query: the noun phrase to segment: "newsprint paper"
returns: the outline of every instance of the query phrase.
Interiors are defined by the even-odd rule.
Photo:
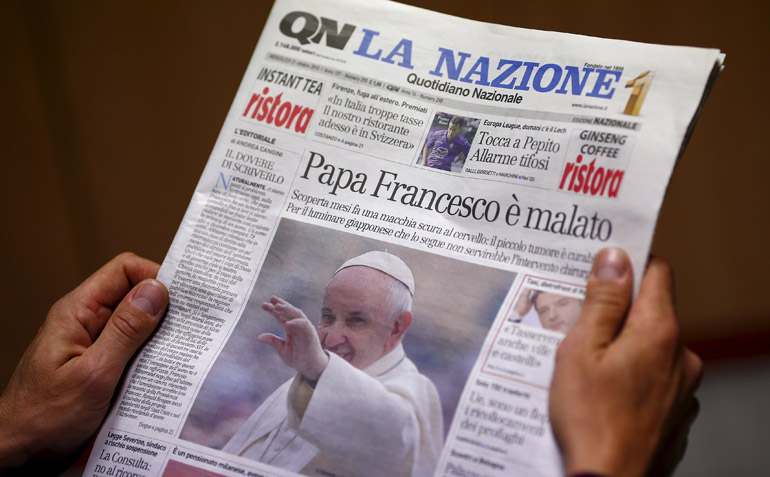
[[[601,248],[619,245],[630,253],[639,284],[661,202],[672,170],[724,57],[718,50],[653,45],[483,24],[381,0],[277,0],[158,278],[170,287],[171,305],[159,330],[136,357],[101,430],[86,469],[86,476],[178,475],[183,476],[426,476],[560,475],[564,469],[550,429],[547,402],[555,350],[579,314],[592,259]]]

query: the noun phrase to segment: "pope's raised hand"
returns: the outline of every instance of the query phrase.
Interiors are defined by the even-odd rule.
[[[285,334],[285,339],[269,333],[259,335],[258,340],[272,348],[286,365],[296,370],[308,380],[317,381],[320,377],[328,362],[329,358],[322,347],[315,328],[302,311],[284,300],[274,296],[270,301],[262,304],[263,309],[271,314],[281,325]]]

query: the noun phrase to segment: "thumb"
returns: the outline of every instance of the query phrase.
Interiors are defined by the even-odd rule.
[[[280,356],[282,353],[286,341],[277,336],[273,334],[267,333],[263,333],[265,334],[260,334],[257,338],[259,342],[269,346]]]
[[[594,261],[591,273],[589,277],[586,292],[586,296],[580,318],[572,333],[582,335],[584,341],[591,347],[605,347],[613,340],[616,335],[630,304],[632,281],[631,265],[628,256],[619,248],[609,248],[600,251]]]
[[[169,299],[168,291],[163,283],[153,279],[147,279],[136,285],[123,299],[115,309],[98,338],[88,350],[100,357],[100,361],[112,371],[120,375],[129,360],[157,326],[167,307]]]

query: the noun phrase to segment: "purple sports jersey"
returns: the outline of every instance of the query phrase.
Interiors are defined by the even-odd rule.
[[[426,148],[430,149],[425,165],[433,168],[450,171],[452,161],[461,153],[467,155],[470,149],[470,144],[465,137],[459,134],[455,136],[450,142],[447,138],[447,130],[442,130],[436,132],[430,136],[426,144]]]

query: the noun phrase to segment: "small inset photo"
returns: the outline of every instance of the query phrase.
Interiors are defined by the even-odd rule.
[[[583,308],[583,297],[577,297],[560,292],[529,288],[524,288],[521,293],[511,313],[507,320],[530,326],[568,334],[577,321]]]
[[[441,170],[455,172],[461,172],[472,143],[479,125],[480,120],[476,118],[463,117],[438,111],[433,120],[423,148],[418,156],[417,164]]]

